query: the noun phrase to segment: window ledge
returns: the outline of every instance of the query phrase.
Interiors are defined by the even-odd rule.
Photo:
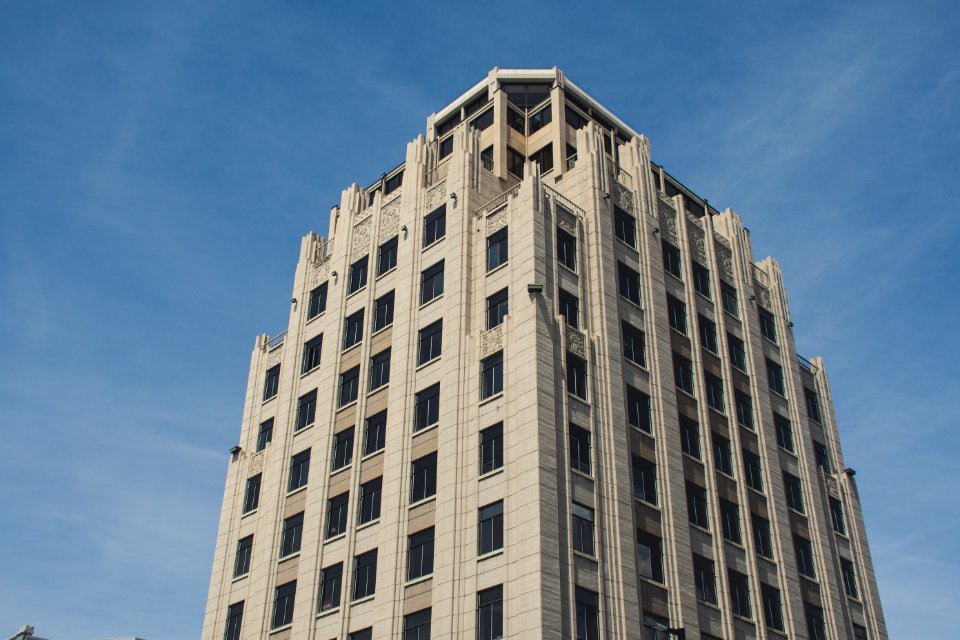
[[[305,324],[308,325],[317,319],[325,315],[325,311],[326,310],[322,311],[316,315],[307,319]]]
[[[503,398],[505,392],[501,391],[486,398],[481,399],[478,406],[483,406],[490,403]]]
[[[437,422],[415,431],[414,430],[413,437],[416,438],[422,434],[429,432],[439,427],[439,422]]]
[[[389,389],[389,382],[388,382],[380,386],[370,390],[366,394],[368,398],[376,394],[385,390]]]
[[[675,333],[682,336],[688,340],[689,342],[690,338],[691,337],[687,334],[685,330],[683,331],[671,325],[670,328],[671,329],[671,333]]]
[[[271,401],[277,398],[278,394],[275,394],[275,395],[262,401],[262,405],[265,405]]]
[[[412,510],[419,507],[427,504],[431,502],[436,502],[436,494],[433,495],[408,505],[408,510]]]
[[[658,504],[650,502],[633,494],[634,501],[640,503],[644,505],[649,508],[659,512],[661,508]]]
[[[404,588],[407,588],[432,580],[434,574],[432,573],[426,575],[411,579],[403,583]]]
[[[558,260],[557,262],[558,266],[562,268],[568,272],[569,273],[578,278],[578,273],[576,270],[572,269],[563,263]]]
[[[376,594],[371,594],[351,601],[350,605],[351,607],[359,605],[374,600]]]
[[[712,533],[710,530],[703,527],[695,523],[688,521],[689,526],[693,529],[701,532],[712,537]]]
[[[353,292],[347,294],[346,300],[348,301],[353,297],[362,292],[367,288],[367,284],[365,284]]]
[[[278,564],[283,564],[291,560],[299,558],[301,552],[297,551],[286,556],[284,556],[278,559]]]
[[[663,588],[667,587],[663,581],[657,581],[656,579],[648,577],[642,575],[638,575],[638,577],[642,582],[657,586],[658,587]]]
[[[644,311],[642,304],[629,299],[621,295],[618,297],[629,305],[641,311]]]
[[[367,522],[357,524],[356,531],[358,532],[365,529],[369,528],[380,523],[380,518],[376,518]]]
[[[634,430],[638,432],[642,433],[653,438],[652,429],[646,429],[630,424],[629,427]]]
[[[340,606],[338,606],[323,610],[317,613],[317,619],[326,617],[331,616],[340,612]]]
[[[591,555],[577,550],[573,550],[574,557],[579,557],[589,561],[593,563],[600,563],[596,555]]]
[[[346,410],[351,408],[355,408],[358,403],[358,400],[353,400],[342,406],[337,407],[336,411],[339,413]]]
[[[443,354],[436,356],[429,360],[423,363],[416,366],[415,371],[419,371],[440,360]]]
[[[798,510],[788,505],[788,511],[792,512],[806,519],[808,515],[804,512]]]
[[[502,263],[491,269],[487,270],[486,276],[489,276],[499,271],[500,271],[509,266],[509,261],[505,261],[507,262]]]
[[[395,265],[393,266],[387,270],[381,273],[379,273],[375,276],[375,280],[378,280],[385,277],[390,274],[396,271],[397,270],[397,266]]]
[[[477,558],[477,562],[481,562],[504,554],[504,548],[499,548],[478,556]]]
[[[593,483],[595,479],[591,475],[573,467],[569,467],[572,474],[579,476],[588,480]]]
[[[235,584],[249,577],[249,570],[248,572],[244,574],[239,576],[235,576],[231,581],[232,584]]]
[[[355,349],[358,349],[363,343],[362,337],[359,341],[347,347],[344,347],[341,352],[342,355],[347,353]]]
[[[725,477],[730,480],[736,482],[736,478],[731,474],[720,469],[716,469],[716,473],[720,474],[721,476]]]
[[[293,626],[294,625],[291,623],[284,625],[274,628],[269,631],[269,635],[274,635],[279,633],[285,631],[291,630]]]
[[[504,468],[505,467],[501,466],[497,468],[482,474],[481,473],[477,480],[481,481],[485,480],[500,474],[504,472]]]
[[[353,466],[352,462],[336,469],[331,470],[330,475],[331,478],[342,473],[349,471]]]
[[[258,508],[256,508],[241,514],[241,520],[254,515],[258,513]]]
[[[752,624],[755,622],[752,618],[733,612],[732,615],[735,619]]]
[[[681,276],[678,276],[671,272],[665,269],[664,270],[665,275],[669,276],[675,280],[680,283],[685,287],[685,282],[682,278]]]
[[[285,497],[288,498],[293,496],[299,493],[306,491],[308,485],[304,483],[304,485],[295,489],[291,490],[287,492]]]
[[[444,241],[446,237],[446,232],[444,235],[440,237],[428,244],[422,247],[422,252],[426,252],[426,251],[435,247]]]
[[[716,603],[710,602],[697,597],[698,604],[706,606],[717,611],[721,611],[720,606]]]
[[[633,360],[626,356],[624,356],[625,361],[645,372],[649,373],[648,369],[645,362],[644,363],[640,363],[634,360]]]
[[[618,244],[631,250],[635,254],[639,255],[639,251],[635,245],[636,244],[632,245],[615,235],[615,240]]]
[[[694,396],[692,392],[678,386],[676,387],[675,387],[677,391],[685,395],[689,398],[696,402],[697,398]]]
[[[427,301],[420,304],[417,310],[421,310],[430,305],[436,301],[443,298],[444,293],[440,293],[440,294],[434,297]]]
[[[746,548],[743,542],[739,542],[739,543],[729,539],[730,538],[723,537],[725,544],[728,544],[741,551],[746,552]]]
[[[378,329],[375,329],[371,334],[371,338],[373,338],[393,327],[393,322],[391,322],[386,325]]]
[[[572,399],[577,401],[582,404],[586,405],[587,407],[591,406],[589,401],[585,398],[575,394],[567,390],[566,396],[567,394],[568,399]]]
[[[766,498],[766,496],[764,492],[760,489],[755,488],[748,485],[747,484],[747,489],[757,495],[761,497]]]
[[[695,294],[706,300],[711,302],[712,304],[712,299],[710,296],[703,293],[695,289]]]
[[[704,466],[704,463],[702,459],[694,456],[691,454],[684,451],[682,455],[691,460],[697,462],[700,466]]]
[[[361,462],[365,462],[384,452],[384,448],[382,447],[377,450],[367,454],[362,455]]]
[[[343,532],[329,538],[326,538],[322,543],[326,544],[332,543],[346,538],[346,531]]]
[[[315,422],[314,422],[297,429],[294,430],[293,435],[296,436],[306,431],[307,431],[314,426]]]
[[[314,372],[319,370],[321,365],[319,363],[318,365],[306,371],[302,371],[300,375],[301,379],[305,377]]]

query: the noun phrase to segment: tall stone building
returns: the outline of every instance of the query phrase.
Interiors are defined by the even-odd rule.
[[[887,638],[853,472],[844,465],[825,364],[798,356],[781,271],[772,257],[755,263],[748,232],[732,210],[717,211],[652,161],[648,141],[555,70],[496,70],[427,121],[427,133],[408,144],[405,162],[366,188],[352,184],[331,211],[327,238],[310,233],[301,242],[287,330],[255,340],[241,432],[229,465],[204,627],[203,640],[425,638]]]

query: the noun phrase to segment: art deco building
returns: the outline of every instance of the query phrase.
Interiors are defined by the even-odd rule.
[[[427,133],[407,145],[405,162],[365,188],[352,184],[331,211],[327,238],[310,233],[302,239],[286,331],[256,338],[239,441],[230,460],[202,638],[206,640],[426,638],[708,638],[883,639],[887,637],[853,472],[844,465],[825,364],[798,356],[780,267],[771,257],[755,263],[748,232],[732,210],[717,211],[652,161],[649,141],[564,77],[559,70],[496,70],[427,121]]]

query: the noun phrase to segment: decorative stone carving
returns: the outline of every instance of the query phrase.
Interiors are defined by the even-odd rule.
[[[731,248],[730,242],[725,238],[718,233],[714,232],[715,241],[727,249]]]
[[[266,361],[266,365],[268,368],[273,366],[281,362],[283,351],[283,345],[281,344],[270,351],[267,355]]]
[[[574,215],[561,206],[556,206],[556,216],[558,226],[565,231],[576,237],[578,229],[577,228],[577,221]]]
[[[486,331],[481,334],[481,357],[485,357],[503,348],[503,323],[491,329]]]
[[[566,326],[566,335],[567,349],[573,353],[583,358],[586,358],[586,342],[584,334],[579,331],[568,326]]]
[[[506,226],[508,219],[507,212],[508,206],[504,206],[488,216],[486,220],[486,229],[488,235]]]
[[[720,267],[720,274],[729,284],[733,284],[734,277],[732,263],[732,252],[729,248],[718,241],[715,244],[715,252],[717,257],[717,261]]]
[[[676,209],[661,200],[659,208],[660,229],[662,236],[676,245],[679,245],[676,215]]]
[[[352,247],[350,259],[351,263],[366,255],[369,251],[372,222],[372,217],[368,218],[354,226]]]
[[[687,229],[693,256],[696,260],[703,264],[707,264],[707,259],[705,249],[705,232],[696,224],[688,221]]]
[[[829,494],[833,497],[839,499],[839,484],[836,479],[828,474],[823,474],[826,481],[826,486]]]
[[[329,277],[331,261],[331,257],[328,256],[314,266],[313,271],[312,282],[314,287],[319,285]]]
[[[429,190],[426,197],[428,210],[432,210],[434,209],[444,202],[446,195],[446,185],[444,180]]]
[[[633,191],[619,182],[615,181],[613,183],[615,200],[616,204],[622,208],[632,213],[633,213],[635,208]]]
[[[381,210],[380,236],[381,240],[385,240],[397,235],[399,228],[399,224],[401,197],[396,197],[388,203],[383,206]]]
[[[261,451],[250,456],[248,466],[248,475],[254,475],[263,471],[265,459],[265,451]]]
[[[754,283],[754,288],[759,304],[767,309],[772,309],[770,290],[758,282],[755,278]]]

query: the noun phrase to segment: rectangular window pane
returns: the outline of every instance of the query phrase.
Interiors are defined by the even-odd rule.
[[[503,228],[487,238],[487,270],[490,271],[506,263],[508,259],[508,228]]]
[[[501,324],[508,312],[508,289],[503,289],[488,297],[486,302],[487,320],[487,324],[486,328],[490,329]]]
[[[500,422],[480,432],[480,474],[488,473],[503,466],[503,423]]]

